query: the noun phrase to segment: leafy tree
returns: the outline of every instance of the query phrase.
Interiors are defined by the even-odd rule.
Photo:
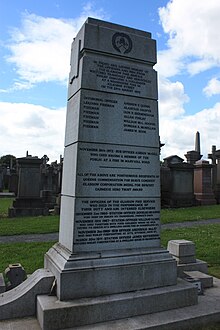
[[[16,157],[12,155],[8,154],[9,155],[5,155],[1,157],[0,158],[0,165],[7,165],[5,166],[10,167],[10,163],[12,158],[12,166],[14,167],[16,164]]]

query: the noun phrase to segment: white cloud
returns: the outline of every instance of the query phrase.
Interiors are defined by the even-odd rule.
[[[24,103],[16,103],[0,102],[0,116],[1,120],[0,127],[0,131],[4,133],[4,138],[0,138],[0,146],[1,156],[7,154],[12,154],[18,157],[25,157],[27,149],[30,154],[40,157],[47,153],[51,161],[55,160],[59,160],[59,155],[63,154],[64,146],[65,120],[66,112],[65,108],[53,110],[42,106]]]
[[[26,89],[32,87],[33,84],[44,82],[55,81],[66,84],[67,79],[69,72],[70,53],[71,43],[77,32],[89,15],[98,18],[104,18],[105,14],[102,10],[95,11],[89,3],[84,7],[81,16],[74,19],[59,19],[48,17],[43,17],[32,14],[25,13],[22,17],[21,28],[15,28],[11,30],[11,40],[8,45],[11,55],[7,57],[7,61],[14,64],[20,81],[15,83],[13,89]]]
[[[209,97],[213,95],[220,94],[220,81],[216,78],[212,78],[208,83],[206,87],[203,90],[203,91],[207,97]]]
[[[158,60],[157,69],[160,74],[159,78],[159,95],[160,131],[161,142],[165,143],[161,153],[161,158],[176,154],[183,158],[187,151],[194,150],[195,135],[198,130],[201,134],[201,152],[207,160],[207,154],[210,153],[211,147],[215,143],[219,149],[217,134],[220,124],[220,102],[214,105],[208,109],[204,109],[193,115],[188,115],[184,110],[184,104],[190,100],[184,91],[184,87],[180,80],[180,76],[176,79],[175,75],[185,74],[185,79],[188,74],[193,75],[198,74],[212,68],[218,69],[220,66],[220,22],[219,18],[220,6],[219,0],[196,0],[192,1],[180,0],[170,0],[165,7],[159,9],[160,20],[164,31],[168,36],[167,49],[158,52]],[[220,93],[220,80],[213,78],[207,84],[203,91],[206,96],[212,96]],[[169,81],[172,77],[173,82]]]
[[[161,157],[162,158],[169,156],[172,154],[176,154],[183,158],[187,151],[194,150],[194,144],[196,131],[200,131],[201,147],[201,153],[203,154],[203,158],[207,159],[208,152],[210,153],[212,145],[217,145],[217,149],[220,149],[220,145],[218,145],[218,139],[217,134],[219,130],[220,122],[220,103],[216,103],[213,108],[205,109],[193,115],[188,116],[184,116],[181,118],[174,119],[171,121],[165,118],[161,118],[160,123],[160,132],[161,142],[165,143],[165,147],[162,148]]]
[[[14,72],[16,75],[13,85],[6,89],[1,89],[0,93],[11,93],[16,90],[20,90],[29,89],[35,85],[44,82],[58,82],[66,85],[70,67],[70,59],[71,43],[77,32],[89,15],[90,16],[102,19],[108,18],[102,10],[93,10],[91,4],[87,3],[80,16],[74,19],[60,19],[48,17],[43,17],[27,13],[23,14],[20,27],[11,29],[11,39],[8,43],[10,54],[6,60],[14,65]],[[25,157],[27,149],[30,154],[40,157],[47,153],[51,161],[59,159],[60,154],[63,154],[64,146],[65,121],[66,113],[65,108],[56,109],[52,109],[38,105],[23,103],[0,102],[0,131],[2,134],[0,140],[0,156],[11,153],[17,157]]]
[[[169,49],[159,52],[158,57],[160,72],[167,77],[180,73],[184,70],[191,74],[195,74],[216,66],[220,67],[220,36],[219,32],[220,26],[219,14],[220,10],[220,4],[219,0],[195,0],[191,1],[181,0],[173,0],[168,2],[166,7],[159,8],[159,13],[162,26],[164,30],[169,36],[167,45]]]
[[[176,117],[183,115],[185,111],[184,110],[184,103],[188,102],[189,101],[189,97],[185,94],[184,89],[184,87],[182,83],[178,81],[174,82],[172,82],[165,78],[161,76],[159,76],[159,106],[160,118],[165,117],[165,118],[170,120]]]
[[[213,108],[203,110],[192,116],[187,116],[184,110],[184,104],[189,101],[189,97],[185,93],[183,84],[177,79],[171,81],[167,79],[178,73],[186,72],[192,74],[196,74],[220,64],[220,37],[218,33],[220,26],[218,15],[220,8],[220,0],[212,0],[208,2],[201,0],[188,1],[184,0],[173,0],[165,7],[160,9],[159,14],[164,31],[169,35],[167,49],[158,53],[159,91],[160,137],[165,146],[162,150],[162,158],[175,153],[182,157],[188,151],[194,149],[194,142],[196,130],[201,133],[201,146],[204,157],[210,152],[212,144],[216,144],[216,136],[220,123],[220,104],[216,104]],[[79,18],[68,20],[43,17],[27,13],[23,15],[21,27],[13,30],[11,34],[12,38],[9,45],[11,54],[8,60],[15,65],[17,76],[13,88],[15,90],[30,88],[37,83],[54,81],[66,84],[69,71],[70,47],[73,38],[88,16],[106,19],[106,15],[101,11],[93,11],[89,4],[84,9]],[[46,153],[52,161],[59,158],[63,151],[65,124],[65,109],[52,110],[44,107],[24,103],[16,104],[1,102],[0,107],[0,131],[4,133],[4,139],[0,139],[0,150],[2,155],[10,153],[18,157],[25,156],[27,149],[31,155],[42,156]],[[219,93],[219,82],[216,78],[210,81],[204,89],[204,93],[209,96]]]

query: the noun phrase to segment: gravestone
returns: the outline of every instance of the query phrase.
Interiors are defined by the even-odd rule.
[[[54,208],[56,204],[56,195],[57,179],[58,175],[55,166],[54,168],[53,164],[50,165],[46,163],[50,160],[49,159],[46,154],[41,158],[42,160],[41,171],[41,175],[42,185],[40,195],[42,198],[45,205],[48,209],[54,209]]]
[[[15,195],[16,197],[18,190],[18,174],[16,172],[12,172],[12,170],[9,178],[9,192],[13,192]]]
[[[212,160],[212,165],[213,167],[211,173],[212,188],[218,205],[220,202],[220,149],[216,150],[216,146],[214,144],[212,147],[212,153],[208,154],[208,158]]]
[[[179,207],[187,207],[195,205],[196,201],[194,195],[194,166],[191,164],[183,162],[183,159],[176,155],[164,158],[164,166],[161,166],[161,196],[162,206]]]
[[[193,165],[197,161],[201,159],[202,158],[200,144],[200,134],[197,130],[195,138],[195,150],[189,151],[185,154],[185,156],[187,160],[188,163]]]
[[[26,216],[35,216],[44,215],[48,214],[48,209],[45,207],[41,197],[40,196],[41,180],[40,167],[42,160],[37,157],[28,156],[17,159],[18,165],[18,173],[19,177],[18,184],[18,190],[16,199],[13,202],[13,206],[10,208],[8,213],[9,217]]]
[[[3,172],[3,166],[0,165],[0,192],[3,192],[4,187]]]
[[[179,288],[177,284],[177,274],[176,263],[167,250],[160,247],[160,176],[157,92],[157,77],[153,67],[156,62],[156,45],[150,33],[94,19],[88,18],[73,42],[72,47],[68,95],[60,222],[59,242],[48,251],[45,257],[45,265],[56,277],[57,297],[38,296],[38,318],[42,328],[48,329],[83,325],[189,305],[197,303],[197,296],[193,287],[184,285]],[[152,299],[152,288],[157,288]],[[156,304],[160,293],[160,304]],[[65,324],[60,323],[65,317]],[[173,298],[169,299],[171,292]],[[46,312],[51,308],[51,313]]]
[[[200,205],[211,205],[216,204],[216,200],[213,192],[211,178],[211,171],[213,167],[213,165],[209,164],[209,161],[203,160],[199,160],[193,165],[195,166],[194,171],[194,191],[195,197],[197,201]]]

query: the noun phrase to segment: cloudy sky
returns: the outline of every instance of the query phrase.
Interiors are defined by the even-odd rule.
[[[220,150],[220,139],[219,135],[220,119],[220,0],[195,0],[191,1],[181,0],[94,0],[90,1],[84,0],[15,0],[0,0],[0,157],[6,154],[12,154],[17,157],[24,157],[28,149],[29,154],[41,157],[46,153],[51,161],[59,160],[59,156],[63,154],[67,91],[67,81],[69,70],[70,49],[72,40],[88,16],[101,19],[151,32],[153,38],[157,40],[158,62],[155,68],[158,72],[159,86],[159,99],[160,133],[161,141],[166,144],[162,149],[161,158],[176,154],[184,158],[184,154],[190,150],[194,150],[194,143],[196,131],[200,131],[201,143],[201,151],[205,160],[214,143]]]

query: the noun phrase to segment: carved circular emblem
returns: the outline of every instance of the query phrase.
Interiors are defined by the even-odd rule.
[[[126,54],[130,52],[132,49],[132,41],[130,37],[126,34],[124,33],[120,33],[118,32],[114,34],[112,38],[112,44],[115,49],[122,54]]]

